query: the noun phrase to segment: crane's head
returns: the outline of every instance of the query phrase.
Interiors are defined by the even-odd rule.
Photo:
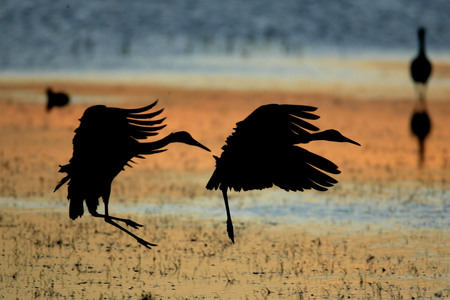
[[[321,137],[317,139],[319,139],[326,140],[336,142],[346,142],[351,143],[356,145],[361,146],[360,144],[344,136],[339,132],[337,130],[331,129],[330,130],[326,130],[322,132],[315,134],[316,135]]]
[[[171,142],[178,142],[194,146],[196,146],[210,152],[210,149],[206,147],[197,141],[187,132],[183,131],[178,131],[180,132],[175,132],[170,135]]]

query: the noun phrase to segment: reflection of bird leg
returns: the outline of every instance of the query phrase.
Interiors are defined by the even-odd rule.
[[[425,103],[426,97],[426,85],[424,84],[418,84],[417,87],[417,89],[419,97],[419,102],[421,103]]]
[[[417,98],[418,96],[418,101],[421,102],[422,102],[422,100],[421,85],[419,83],[415,83],[417,84],[414,84],[414,88],[416,92]]]
[[[229,208],[228,200],[227,195],[227,188],[223,189],[222,189],[225,205],[227,216],[227,232],[229,237],[234,244],[234,231],[231,216]]]
[[[431,125],[431,120],[427,112],[425,100],[417,102],[412,116],[411,123],[411,129],[413,134],[417,137],[418,143],[418,166],[422,168],[425,161],[425,145],[426,139],[430,133],[432,124]]]
[[[424,160],[425,156],[425,141],[424,139],[420,139],[418,140],[419,144],[419,167],[423,167]]]

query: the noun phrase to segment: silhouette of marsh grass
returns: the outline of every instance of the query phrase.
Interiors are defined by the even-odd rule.
[[[2,232],[0,261],[2,268],[1,294],[8,297],[31,298],[41,296],[47,298],[94,298],[105,297],[114,299],[137,298],[141,295],[151,293],[152,297],[161,298],[249,298],[258,299],[273,293],[276,297],[317,298],[354,298],[363,299],[388,298],[392,299],[449,296],[448,279],[448,235],[444,229],[388,230],[373,227],[353,230],[346,226],[325,227],[319,229],[285,225],[249,224],[240,229],[240,236],[235,245],[231,244],[223,233],[222,222],[173,217],[145,217],[137,220],[147,225],[139,232],[160,245],[151,250],[139,246],[125,235],[92,218],[86,218],[79,222],[69,221],[65,213],[24,213],[8,209],[2,211]]]

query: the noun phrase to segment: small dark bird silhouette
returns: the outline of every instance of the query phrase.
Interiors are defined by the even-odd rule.
[[[338,142],[347,142],[359,145],[358,143],[344,136],[335,130],[327,130],[311,134],[307,131],[319,131],[317,127],[305,121],[304,119],[314,120],[320,117],[312,114],[317,108],[309,106],[269,104],[259,107],[244,120],[236,124],[235,132],[227,138],[220,158],[214,156],[216,160],[216,168],[207,184],[206,189],[220,189],[223,194],[227,216],[227,230],[229,238],[234,242],[234,232],[228,203],[227,190],[232,188],[236,191],[269,188],[275,185],[287,191],[302,191],[306,189],[312,189],[323,191],[337,183],[335,179],[324,173],[339,174],[338,166],[325,158],[310,152],[295,145],[308,143],[317,140],[322,140]]]
[[[71,220],[84,215],[83,202],[85,201],[91,216],[104,218],[104,220],[135,238],[139,243],[148,248],[156,245],[148,242],[135,235],[115,222],[120,221],[136,229],[143,226],[134,221],[110,216],[108,208],[112,181],[124,168],[134,158],[145,158],[141,155],[157,154],[167,149],[161,149],[171,143],[177,142],[199,147],[205,150],[211,151],[197,141],[188,133],[183,131],[172,133],[157,141],[144,143],[138,141],[157,134],[166,125],[160,125],[165,119],[154,120],[164,109],[148,113],[148,111],[156,105],[157,101],[152,104],[138,109],[126,109],[107,107],[103,105],[98,105],[87,108],[80,120],[80,125],[75,131],[75,135],[73,139],[73,155],[68,164],[61,166],[59,172],[68,174],[56,186],[55,191],[68,181],[68,198],[70,202],[69,213]],[[98,197],[103,197],[105,215],[97,213],[99,202]]]
[[[70,100],[69,96],[66,93],[62,92],[56,92],[58,93],[53,92],[51,88],[49,86],[46,91],[47,95],[47,111],[49,111],[54,107],[60,107],[64,106],[68,104]]]
[[[413,134],[417,137],[418,141],[418,147],[419,167],[423,166],[425,159],[425,141],[431,130],[432,125],[431,124],[431,120],[428,113],[424,102],[420,102],[416,108],[414,109],[413,114],[411,118],[411,130]]]
[[[419,44],[418,55],[412,60],[410,69],[412,78],[420,101],[425,101],[426,95],[426,85],[429,78],[432,72],[432,66],[429,60],[426,55],[425,48],[425,29],[421,27],[418,30],[418,38]]]

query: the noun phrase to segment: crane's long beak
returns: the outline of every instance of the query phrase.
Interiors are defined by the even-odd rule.
[[[211,150],[202,144],[195,140],[194,140],[192,144],[194,146],[196,146],[205,150],[209,152],[211,152]]]
[[[186,141],[184,142],[192,146],[195,146],[201,148],[206,151],[211,152],[211,150],[209,150],[209,148],[198,142],[188,133],[189,137],[190,138]]]
[[[345,138],[345,142],[351,143],[356,145],[361,146],[360,144],[346,137],[343,138]]]

